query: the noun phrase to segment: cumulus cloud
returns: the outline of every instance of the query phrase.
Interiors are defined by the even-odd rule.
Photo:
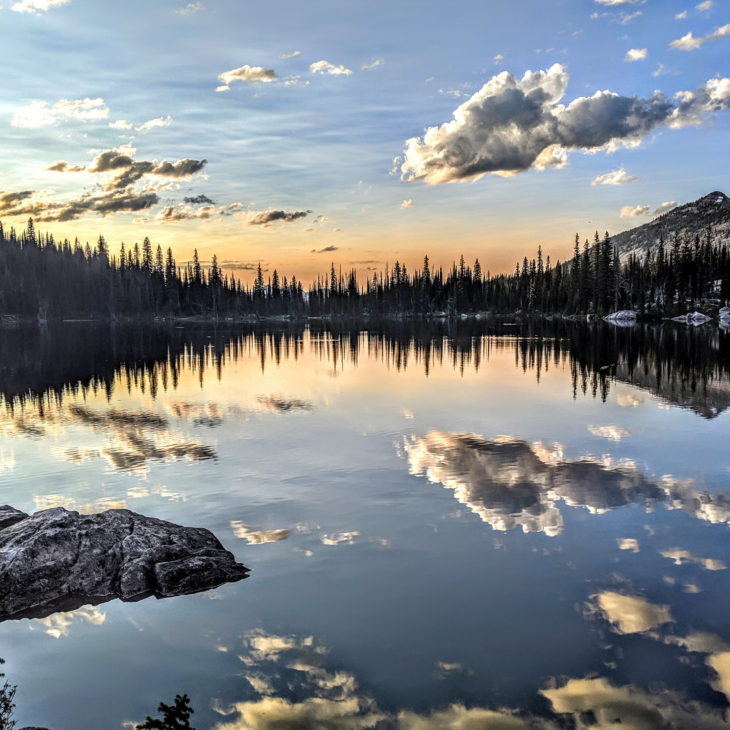
[[[201,195],[189,197],[185,197],[183,201],[185,204],[194,205],[215,205],[215,202],[205,195],[201,193]]]
[[[93,191],[65,201],[55,201],[50,199],[48,191],[0,192],[0,216],[31,216],[40,221],[55,221],[62,222],[76,220],[88,213],[97,213],[103,216],[129,212],[142,212],[159,204],[160,199],[152,183],[139,192],[133,185],[144,178],[166,181],[188,180],[206,166],[208,160],[195,160],[187,158],[176,162],[138,161],[134,159],[135,150],[127,145],[98,153],[85,172],[101,176],[98,188]],[[52,165],[56,172],[78,172],[75,168],[60,160]]]
[[[246,221],[246,225],[251,226],[259,226],[268,227],[272,226],[278,222],[289,223],[306,218],[312,212],[311,210],[290,212],[271,208],[266,211],[256,212],[250,213]]]
[[[661,551],[661,555],[666,558],[672,559],[676,565],[691,563],[697,564],[709,571],[716,571],[728,569],[726,565],[723,561],[718,559],[702,558],[689,551],[678,548],[671,548],[667,550]]]
[[[137,131],[144,134],[157,127],[163,127],[170,126],[173,120],[169,115],[165,118],[161,117],[150,120],[144,123],[140,126],[136,128],[136,132]]]
[[[65,173],[74,173],[83,172],[85,168],[77,165],[72,166],[66,161],[60,160],[54,162],[43,170],[48,172]]]
[[[385,63],[384,59],[377,59],[370,63],[366,63],[361,66],[362,70],[371,70],[381,66]]]
[[[293,53],[280,55],[279,58],[285,60],[292,59],[300,56],[302,52],[298,51],[294,51]]]
[[[634,175],[629,175],[623,167],[618,170],[613,171],[599,176],[594,179],[591,184],[592,186],[609,185],[621,185],[638,181],[638,177]]]
[[[229,205],[217,207],[213,204],[207,204],[197,208],[192,207],[187,204],[181,204],[166,206],[156,215],[155,222],[159,224],[164,224],[181,222],[191,220],[210,220],[214,218],[229,216],[234,215],[242,211],[245,206],[240,203],[234,203]],[[199,198],[185,200],[198,200],[207,196],[199,196]]]
[[[661,215],[672,210],[678,206],[677,201],[668,201],[663,203],[658,207],[654,210],[652,215],[656,216]]]
[[[55,125],[62,121],[73,120],[86,122],[97,121],[108,118],[109,110],[102,98],[92,99],[88,98],[70,101],[63,99],[50,106],[45,102],[37,101],[19,109],[15,112],[11,121],[12,126],[20,128],[34,128]]]
[[[423,137],[408,139],[401,168],[402,179],[406,181],[424,180],[431,185],[479,178],[486,174],[511,175],[531,169],[566,166],[570,149],[588,152],[636,146],[652,131],[663,126],[677,128],[702,122],[703,116],[730,108],[730,79],[712,79],[692,92],[682,92],[671,100],[659,91],[647,98],[621,96],[609,91],[598,91],[591,97],[579,97],[567,105],[560,103],[567,90],[569,77],[563,65],[555,64],[548,71],[528,72],[520,79],[505,71],[495,76],[467,101],[456,109],[453,120],[438,127],[430,127]]]
[[[11,6],[14,12],[38,14],[41,12],[46,12],[50,9],[56,7],[66,4],[70,0],[22,0]]]
[[[683,11],[675,15],[675,19],[677,20],[686,19],[688,15],[687,11]]]
[[[222,86],[217,87],[216,91],[226,91],[230,89],[230,84],[236,81],[249,84],[268,83],[275,81],[277,78],[277,73],[272,69],[261,67],[245,65],[241,67],[218,75]]]
[[[695,6],[698,11],[709,11],[716,3],[712,0],[705,0]]]
[[[648,54],[648,49],[644,48],[645,49],[630,49],[627,53],[624,59],[625,62],[633,62],[646,59]]]
[[[134,125],[124,120],[119,120],[108,124],[110,128],[120,130],[125,130],[132,129]]]
[[[621,208],[620,215],[621,218],[628,218],[635,217],[648,216],[651,210],[651,206],[625,206]]]
[[[668,606],[653,604],[641,597],[624,594],[612,591],[602,591],[591,598],[596,602],[591,608],[596,607],[611,624],[616,633],[623,634],[645,633],[662,625],[673,621]]]
[[[640,553],[640,548],[638,540],[634,538],[623,538],[621,539],[617,539],[617,543],[620,550],[631,551],[635,553]]]
[[[413,206],[413,199],[405,199],[398,207],[401,209],[405,209]]]
[[[102,173],[108,176],[104,184],[106,189],[123,189],[147,176],[175,180],[190,180],[194,174],[200,173],[207,164],[207,160],[198,160],[187,158],[171,163],[165,160],[161,162],[153,161],[137,161],[133,159],[135,150],[127,145],[118,148],[114,148],[103,151],[96,156],[88,168],[88,173]]]
[[[324,60],[310,64],[310,73],[317,74],[342,75],[350,75],[354,72],[342,65],[337,66]]]
[[[675,50],[690,51],[698,49],[706,43],[718,40],[722,38],[730,36],[730,24],[718,28],[714,31],[706,36],[696,37],[690,32],[681,38],[671,42],[669,47]]]
[[[643,4],[646,0],[596,0],[597,3],[607,6],[617,6],[627,4]]]
[[[88,213],[97,213],[105,217],[119,213],[144,211],[158,204],[160,199],[155,192],[137,192],[132,188],[127,189],[106,191],[98,193],[87,193],[77,198],[62,202],[49,200],[46,191],[23,191],[19,193],[0,193],[0,216],[15,217],[21,216],[25,218],[30,216],[39,221],[48,221],[65,222],[78,219]]]

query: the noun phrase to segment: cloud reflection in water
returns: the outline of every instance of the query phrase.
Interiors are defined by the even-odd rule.
[[[425,477],[431,482],[454,490],[455,497],[496,530],[507,531],[521,526],[525,533],[542,532],[549,536],[556,536],[563,530],[563,517],[557,506],[559,500],[572,507],[584,507],[594,514],[601,514],[613,509],[631,504],[642,504],[648,508],[661,501],[669,509],[681,509],[695,518],[714,523],[730,523],[730,497],[698,491],[691,480],[682,481],[667,477],[654,481],[643,475],[632,461],[615,462],[609,458],[598,459],[587,457],[577,460],[565,459],[561,445],[546,446],[509,437],[487,440],[478,435],[432,431],[424,436],[412,436],[403,440],[411,474]]]
[[[548,702],[540,715],[509,708],[470,707],[456,703],[424,713],[406,709],[392,712],[384,711],[359,685],[355,676],[347,670],[327,668],[327,648],[313,637],[282,636],[255,629],[244,636],[244,652],[240,657],[246,668],[245,678],[258,698],[233,704],[225,709],[217,699],[212,707],[226,718],[215,726],[215,730],[356,730],[370,728],[374,730],[556,730],[568,728],[575,730],[609,730],[620,727],[629,730],[660,730],[729,729],[722,710],[700,702],[686,700],[681,693],[664,689],[649,691],[633,685],[619,686],[602,677],[550,679],[538,693]],[[724,655],[715,662],[723,670]]]

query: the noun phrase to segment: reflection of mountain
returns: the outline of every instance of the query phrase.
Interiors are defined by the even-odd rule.
[[[647,479],[633,463],[617,464],[592,459],[570,460],[564,458],[560,446],[547,447],[510,438],[501,438],[489,441],[473,434],[454,434],[433,431],[422,437],[413,436],[404,443],[411,474],[427,477],[431,483],[439,483],[455,492],[455,497],[495,529],[505,531],[519,526],[526,532],[542,532],[553,537],[563,529],[563,519],[556,503],[562,501],[571,506],[584,507],[597,514],[634,503],[650,506],[656,502],[664,502],[669,509],[679,508],[697,518],[714,523],[730,522],[730,499],[724,495],[715,495],[697,491],[691,482],[679,482],[666,478],[658,482]]]
[[[528,702],[530,709],[470,707],[455,703],[423,714],[406,709],[386,712],[362,690],[351,671],[327,669],[327,649],[313,637],[280,636],[252,630],[245,637],[247,652],[240,656],[246,668],[244,675],[254,695],[253,699],[237,702],[226,708],[216,704],[215,709],[225,717],[214,730],[356,730],[368,728],[380,730],[556,730],[570,728],[577,730],[600,730],[618,727],[630,730],[689,730],[701,727],[710,730],[729,729],[722,709],[703,702],[687,701],[680,692],[665,690],[648,691],[632,685],[618,686],[602,677],[553,679]]]
[[[450,367],[462,371],[486,367],[492,353],[513,353],[516,368],[535,371],[538,381],[544,371],[565,365],[571,371],[574,392],[606,397],[615,378],[646,389],[679,406],[690,408],[704,417],[714,417],[730,405],[730,334],[711,325],[697,328],[671,324],[618,329],[604,323],[588,325],[557,320],[514,322],[485,319],[429,322],[425,320],[387,322],[376,325],[319,322],[287,325],[276,329],[254,326],[215,328],[156,326],[105,326],[79,323],[47,328],[0,328],[0,395],[7,404],[58,398],[65,394],[100,390],[110,397],[116,389],[138,389],[155,397],[159,390],[176,389],[182,370],[191,371],[202,383],[209,372],[218,378],[224,368],[254,354],[263,370],[270,364],[301,356],[306,350],[335,369],[356,365],[360,357],[381,361],[400,371],[415,366],[429,373],[433,368]],[[255,407],[281,413],[312,410],[312,403],[273,395],[262,395]],[[200,414],[199,425],[215,426],[221,423],[217,414]]]

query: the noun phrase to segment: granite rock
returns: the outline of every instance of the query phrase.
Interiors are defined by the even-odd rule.
[[[125,510],[110,510],[95,514],[83,514],[58,507],[37,512],[31,516],[9,507],[0,507],[0,619],[47,616],[58,611],[68,611],[90,603],[95,604],[118,598],[124,601],[136,601],[153,595],[159,598],[177,596],[204,591],[245,578],[248,572],[208,529],[185,527]]]

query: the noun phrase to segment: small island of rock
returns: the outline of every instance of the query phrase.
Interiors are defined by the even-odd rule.
[[[40,618],[59,611],[70,611],[90,603],[97,604],[118,598],[124,601],[136,601],[153,595],[159,598],[177,596],[204,591],[247,577],[249,570],[235,560],[208,529],[181,526],[125,510],[110,510],[96,514],[82,514],[59,507],[38,512],[30,516],[7,505],[0,508],[0,621],[28,617]]]

